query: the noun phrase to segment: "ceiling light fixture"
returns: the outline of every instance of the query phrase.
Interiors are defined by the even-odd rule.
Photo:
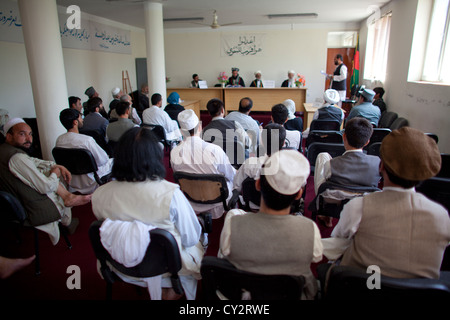
[[[269,14],[266,16],[270,19],[283,18],[314,18],[318,17],[318,14],[316,13],[294,13],[292,14]]]

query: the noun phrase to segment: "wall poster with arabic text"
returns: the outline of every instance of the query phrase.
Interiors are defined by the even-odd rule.
[[[244,33],[246,34],[228,35],[221,35],[221,56],[226,56],[230,57],[237,56],[241,57],[248,56],[260,56],[264,55],[265,46],[265,34],[252,34]]]

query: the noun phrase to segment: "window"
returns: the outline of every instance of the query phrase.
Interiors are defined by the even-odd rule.
[[[422,80],[427,81],[450,83],[450,50],[449,27],[449,6],[450,0],[434,0],[428,34],[424,65],[422,76]]]
[[[368,27],[368,32],[366,49],[364,73],[364,79],[384,82],[386,73],[387,60],[391,21],[391,13],[388,13],[372,23]]]

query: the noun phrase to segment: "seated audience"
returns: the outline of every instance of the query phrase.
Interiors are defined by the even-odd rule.
[[[179,95],[177,92],[173,92],[171,93],[170,93],[167,99],[168,103],[164,109],[164,111],[168,113],[171,119],[177,121],[178,114],[185,109],[180,103],[181,100]]]
[[[111,92],[113,99],[110,103],[109,106],[109,111],[108,113],[110,116],[111,119],[111,112],[115,109],[116,105],[120,102],[120,99],[123,94],[122,90],[120,88],[116,87],[112,89]]]
[[[277,124],[284,125],[288,119],[288,114],[289,114],[288,110],[284,104],[278,104],[273,106],[271,112],[271,118],[272,122]],[[301,139],[301,132],[294,130],[286,130],[285,147],[294,149],[299,151]]]
[[[207,142],[201,139],[202,126],[197,116],[193,110],[188,109],[178,114],[178,120],[182,131],[185,136],[184,140],[177,146],[172,149],[170,156],[171,164],[173,171],[178,171],[190,173],[207,174],[222,174],[226,178],[229,191],[229,200],[232,195],[232,186],[235,170],[231,165],[229,159],[223,150],[218,146]],[[209,204],[199,204],[191,202],[192,207],[197,214],[204,212],[210,212],[213,219],[220,218],[224,212],[223,203]]]
[[[140,125],[142,122],[136,110],[133,106],[133,102],[131,96],[127,94],[120,96],[119,103],[123,102],[127,103],[130,107],[129,116],[129,120],[130,118],[134,124]],[[118,119],[119,117],[116,110],[115,111],[116,106],[110,113],[110,119]]]
[[[69,108],[75,109],[81,113],[83,113],[83,107],[81,103],[81,99],[79,97],[71,96],[68,99],[69,104]]]
[[[304,131],[303,130],[303,121],[301,117],[298,117],[295,115],[296,111],[295,101],[288,99],[283,102],[283,103],[286,107],[288,110],[288,120],[284,123],[284,127],[288,130],[296,130],[300,132]]]
[[[376,93],[375,94],[372,104],[379,107],[381,113],[385,112],[387,109],[386,104],[383,99],[383,94],[384,96],[385,90],[381,87],[377,87],[372,90]]]
[[[149,84],[145,83],[141,85],[141,90],[138,95],[139,103],[137,107],[136,108],[138,112],[138,113],[142,118],[142,112],[146,109],[150,107],[149,102],[149,98],[148,96],[149,92],[148,85]]]
[[[95,88],[91,86],[84,91],[85,95],[88,96],[88,100],[94,97],[98,97],[99,96],[98,92],[94,89]],[[89,113],[88,106],[88,101],[85,101],[83,104],[83,115],[85,116]]]
[[[379,107],[373,105],[372,102],[375,95],[374,91],[370,89],[365,88],[359,92],[359,99],[355,106],[351,110],[346,120],[347,121],[355,117],[362,117],[368,119],[374,126],[378,126],[378,122],[381,116],[381,112]]]
[[[174,140],[178,141],[181,140],[181,135],[177,121],[171,119],[167,112],[162,109],[162,97],[159,93],[152,94],[151,100],[152,106],[144,110],[143,115],[143,124],[149,124],[158,125],[162,126],[165,130],[167,140]]]
[[[124,102],[120,101],[117,105],[114,110],[118,116],[118,120],[113,122],[109,123],[106,130],[106,134],[108,141],[118,142],[120,138],[125,132],[134,127],[139,126],[131,120],[129,116],[131,107],[128,102]]]
[[[95,97],[88,100],[88,107],[89,113],[85,116],[82,130],[81,134],[84,131],[97,131],[102,137],[106,137],[106,129],[109,123],[110,122],[100,114],[100,110],[104,110],[102,99],[98,97]]]
[[[261,77],[261,71],[257,71],[254,73],[255,77],[255,78],[250,85],[250,87],[254,87],[261,88],[263,87],[263,83]]]
[[[296,87],[295,80],[295,71],[293,70],[289,70],[288,73],[288,79],[284,80],[281,86],[282,87]]]
[[[53,162],[30,157],[27,153],[31,147],[33,138],[31,128],[21,118],[12,118],[5,124],[6,142],[0,145],[0,181],[1,189],[11,193],[21,200],[27,214],[27,221],[36,228],[47,233],[54,245],[59,241],[60,233],[58,223],[68,226],[73,232],[77,222],[75,218],[72,222],[71,207],[85,204],[90,201],[92,195],[76,195],[69,192],[63,184],[70,184],[72,178],[70,172],[64,167]]]
[[[248,149],[250,145],[249,137],[240,123],[232,120],[228,120],[224,118],[225,112],[224,103],[219,99],[214,98],[208,101],[207,105],[207,109],[213,120],[203,129],[203,140],[210,142],[214,142],[219,145],[221,145],[226,153],[226,149],[225,147],[228,140],[239,141]]]
[[[163,162],[163,153],[152,130],[144,127],[137,127],[129,130],[120,138],[112,171],[112,176],[114,180],[98,188],[92,196],[92,208],[95,216],[99,219],[107,219],[117,222],[139,222],[151,227],[162,228],[172,233],[176,240],[180,249],[182,267],[179,273],[184,292],[187,300],[195,300],[196,294],[197,282],[200,278],[200,264],[204,254],[204,249],[200,241],[202,230],[196,215],[188,201],[177,185],[164,179],[165,173]],[[170,274],[164,274],[161,283],[163,299],[180,298],[171,287]],[[144,279],[129,278],[122,274],[120,278],[134,283],[139,282],[144,286],[148,286]],[[148,231],[144,230],[144,234],[148,235]],[[133,233],[134,238],[139,235]]]
[[[344,110],[337,105],[340,100],[339,92],[333,89],[327,89],[323,95],[324,103],[313,115],[313,120],[337,120],[341,125],[345,117]],[[309,134],[310,128],[307,128],[303,133],[303,138],[307,138]]]
[[[271,123],[266,125],[261,135],[262,145],[260,145],[260,151],[264,150],[264,154],[258,157],[251,157],[245,160],[245,161],[237,171],[233,181],[233,190],[235,190],[241,194],[243,181],[249,178],[257,180],[259,179],[261,168],[264,163],[271,154],[282,149],[285,143],[286,129],[280,124]],[[259,208],[254,204],[250,204],[254,209]]]
[[[318,154],[315,165],[314,182],[315,193],[317,196],[320,185],[326,181],[342,186],[369,187],[377,187],[380,180],[379,169],[380,160],[378,156],[372,156],[364,153],[363,149],[369,142],[373,132],[373,127],[367,119],[358,117],[347,121],[343,135],[344,146],[346,150],[342,156],[332,158],[330,154],[326,152]],[[317,216],[324,222],[327,227],[331,227],[331,217]]]
[[[384,190],[353,199],[345,205],[337,225],[328,239],[323,239],[325,249],[323,254],[330,260],[340,260],[340,265],[357,267],[365,271],[369,265],[378,265],[382,275],[396,278],[439,278],[442,273],[440,269],[444,252],[450,241],[450,220],[447,210],[441,205],[430,200],[414,190],[417,184],[436,175],[441,167],[441,156],[437,144],[422,132],[416,129],[406,127],[394,131],[383,139],[380,150],[381,163],[380,171],[384,181]],[[320,277],[325,275],[331,264],[326,264],[320,267]]]
[[[260,138],[260,127],[258,122],[249,115],[253,106],[253,102],[250,98],[246,97],[240,100],[239,106],[239,110],[231,112],[224,118],[227,120],[238,122],[246,132],[250,139],[249,144],[250,142],[250,149],[254,152],[259,144]]]
[[[255,186],[261,193],[261,205],[258,213],[246,213],[239,209],[230,210],[226,216],[220,239],[220,247],[218,256],[226,259],[239,269],[259,274],[274,275],[282,274],[304,276],[306,281],[302,295],[303,299],[314,299],[318,290],[318,284],[311,270],[311,263],[322,261],[322,247],[320,231],[312,220],[302,216],[290,215],[290,207],[294,200],[300,199],[310,171],[308,160],[299,151],[289,150],[281,150],[274,153],[267,159],[262,168],[259,180],[256,180]]]
[[[79,129],[83,127],[83,120],[80,113],[74,109],[63,109],[60,114],[60,121],[67,130],[67,132],[59,136],[56,141],[55,147],[78,149],[85,149],[91,152],[96,162],[98,168],[97,173],[100,178],[109,174],[110,174],[113,162],[113,159],[110,159],[108,155],[96,142],[92,137],[82,134],[80,134]],[[69,185],[69,192],[78,192],[82,194],[92,194],[98,185],[92,174],[88,174],[84,175],[74,175]]]

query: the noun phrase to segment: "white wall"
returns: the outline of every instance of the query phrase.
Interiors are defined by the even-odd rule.
[[[394,0],[382,9],[382,13],[392,10],[392,22],[388,56],[386,80],[384,86],[386,91],[385,98],[388,110],[396,112],[402,117],[408,119],[410,126],[426,132],[436,133],[439,138],[439,147],[442,153],[450,153],[450,85],[439,85],[412,81],[409,71],[411,66],[413,73],[417,74],[416,65],[422,62],[418,60],[421,55],[416,52],[418,46],[413,46],[413,39],[415,28],[415,23],[423,24],[420,19],[425,19],[423,10],[417,11],[418,5],[423,0]],[[360,29],[361,49],[361,56],[364,57],[364,48],[367,35],[367,28],[364,21]],[[370,88],[378,85],[364,81]],[[423,35],[423,30],[416,30],[418,36]]]
[[[146,56],[144,31],[108,20],[98,18],[96,21],[112,26],[130,29],[132,54],[123,54],[95,51],[63,48],[63,53],[68,90],[68,94],[78,96],[84,101],[88,99],[84,93],[85,89],[92,85],[99,93],[107,108],[112,97],[110,91],[114,86],[122,87],[122,70],[128,70],[132,89],[136,90],[135,58]],[[8,110],[10,117],[36,117],[25,49],[24,43],[0,42],[0,69],[2,73],[0,80],[0,108]]]
[[[287,28],[275,30],[266,30],[224,31],[229,29],[223,28],[222,30],[198,32],[166,31],[165,36],[166,62],[166,76],[172,78],[167,87],[188,87],[193,73],[198,73],[201,79],[206,80],[209,87],[213,87],[217,82],[217,77],[223,70],[230,77],[232,67],[240,67],[240,74],[248,87],[254,78],[254,72],[261,69],[263,79],[270,80],[275,80],[275,85],[280,86],[287,77],[288,70],[292,69],[306,77],[307,101],[312,102],[317,98],[322,98],[326,79],[319,72],[326,69],[327,49],[327,38],[328,32],[342,30],[325,26],[312,28],[308,27],[291,30]],[[221,35],[238,35],[243,33],[265,33],[265,54],[261,56],[232,57],[220,56]]]

